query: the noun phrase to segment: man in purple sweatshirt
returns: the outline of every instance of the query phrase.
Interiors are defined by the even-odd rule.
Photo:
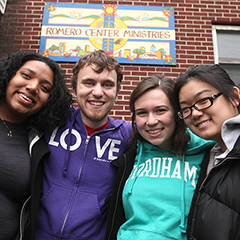
[[[106,226],[107,209],[105,205],[105,199],[111,192],[115,175],[115,168],[109,163],[125,152],[129,146],[130,142],[129,138],[131,134],[131,124],[127,123],[122,120],[115,120],[108,115],[114,104],[119,90],[122,79],[122,72],[119,64],[115,59],[104,52],[99,50],[81,58],[75,65],[73,69],[72,85],[75,92],[79,108],[72,108],[66,123],[63,127],[56,128],[50,135],[46,135],[46,139],[51,153],[48,160],[44,164],[43,195],[40,201],[39,215],[35,238],[37,240],[69,239],[100,240],[104,238]]]

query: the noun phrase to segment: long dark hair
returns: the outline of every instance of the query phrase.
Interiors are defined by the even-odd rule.
[[[140,97],[149,90],[158,89],[162,90],[165,93],[174,109],[175,112],[174,117],[175,115],[176,126],[175,130],[173,134],[172,151],[173,150],[181,154],[187,150],[187,144],[189,140],[189,135],[186,131],[184,121],[178,118],[176,112],[176,105],[175,100],[173,95],[174,93],[174,88],[175,82],[170,78],[168,78],[163,75],[155,75],[144,79],[143,81],[139,83],[135,89],[133,91],[130,97],[130,104],[129,102],[131,112],[132,114],[132,139],[133,143],[136,143],[136,140],[145,141],[139,133],[136,128],[134,123],[135,121],[135,111],[134,104],[139,97]]]
[[[29,127],[36,127],[41,130],[53,130],[57,126],[61,125],[64,123],[69,112],[70,106],[72,102],[72,96],[68,90],[63,72],[56,62],[35,52],[24,52],[20,51],[15,53],[11,53],[7,56],[3,57],[0,61],[0,102],[6,98],[6,90],[9,83],[16,73],[20,68],[24,64],[29,61],[34,60],[40,61],[46,63],[50,67],[53,72],[54,76],[54,80],[52,89],[48,100],[44,107],[37,113],[29,117],[26,121]]]

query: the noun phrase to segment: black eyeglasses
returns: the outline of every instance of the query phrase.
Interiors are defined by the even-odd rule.
[[[181,109],[177,114],[179,117],[179,118],[184,119],[188,117],[192,114],[192,110],[193,106],[196,110],[200,111],[208,108],[212,106],[213,105],[213,101],[217,99],[218,97],[222,95],[222,93],[217,93],[219,94],[212,95],[212,97],[206,97],[202,99],[201,99],[194,104],[192,106]]]

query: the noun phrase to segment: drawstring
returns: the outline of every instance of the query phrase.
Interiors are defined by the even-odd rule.
[[[177,157],[180,161],[180,162],[181,180],[180,191],[181,197],[180,201],[181,201],[180,205],[181,211],[180,228],[182,233],[184,234],[186,233],[186,229],[185,210],[185,154],[182,154],[180,160],[178,155],[177,153]],[[140,142],[138,142],[137,157],[137,164],[136,168],[134,168],[132,176],[134,176],[134,178],[129,189],[124,195],[125,198],[129,197],[132,193],[133,188],[137,179],[139,175],[138,173],[138,169],[142,159],[143,148],[143,144]]]
[[[70,123],[69,130],[67,138],[67,148],[65,160],[64,165],[63,176],[66,177],[67,177],[67,172],[69,160],[70,152],[71,141],[72,135],[72,130],[78,111],[76,111],[73,115],[72,121]]]
[[[140,162],[141,161],[143,145],[142,143],[138,142],[138,154],[136,155],[138,158],[137,163],[136,170],[134,169],[136,172],[137,173]],[[132,193],[133,188],[138,177],[138,173],[134,178],[128,192],[124,194],[124,197],[127,197],[131,195]]]
[[[181,165],[181,177],[182,175],[181,182],[181,194],[180,192],[181,196],[181,220],[180,225],[181,231],[182,233],[186,233],[185,216],[185,154],[182,155],[182,160],[180,161]]]

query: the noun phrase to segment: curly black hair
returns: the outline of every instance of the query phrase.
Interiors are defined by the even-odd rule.
[[[33,52],[25,52],[19,51],[15,53],[11,53],[0,60],[0,102],[6,98],[6,90],[9,83],[19,69],[23,65],[28,61],[35,60],[40,61],[46,63],[50,67],[53,72],[54,76],[54,80],[52,89],[48,100],[44,107],[37,113],[29,117],[26,121],[29,127],[35,127],[42,131],[47,130],[51,131],[56,127],[64,124],[69,113],[72,102],[72,96],[67,88],[64,74],[62,70],[57,63],[52,60],[37,53]]]

